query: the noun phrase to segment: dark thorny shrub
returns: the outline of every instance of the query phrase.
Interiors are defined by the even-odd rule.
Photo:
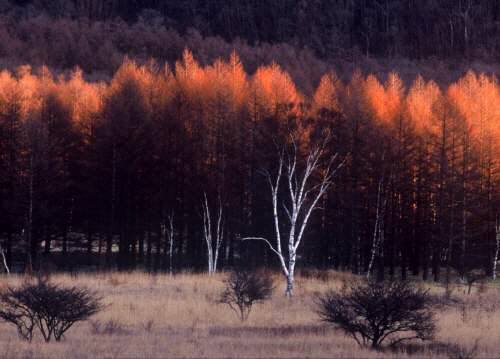
[[[269,299],[271,296],[274,288],[272,278],[261,273],[242,270],[238,270],[231,273],[228,279],[225,280],[226,286],[219,299],[219,303],[227,304],[240,318],[243,322],[247,319],[251,311],[253,304],[259,302]]]
[[[319,315],[322,320],[335,325],[349,335],[361,346],[370,345],[374,348],[379,348],[384,340],[390,340],[391,347],[405,340],[418,339],[423,340],[432,339],[435,329],[431,302],[426,291],[416,288],[408,282],[381,282],[369,281],[344,287],[340,292],[330,292],[319,296],[317,302]]]
[[[33,337],[35,328],[38,328],[47,343],[53,338],[57,341],[61,340],[65,333],[76,323],[87,319],[102,309],[101,298],[86,288],[65,287],[40,279],[32,283],[28,282],[19,287],[9,287],[0,294],[0,318],[16,326],[19,334],[22,338],[31,341]]]

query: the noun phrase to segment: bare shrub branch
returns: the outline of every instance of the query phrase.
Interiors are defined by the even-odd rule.
[[[374,348],[378,348],[387,338],[393,346],[403,341],[414,339],[428,340],[432,338],[435,330],[433,315],[429,298],[426,291],[416,288],[407,282],[392,282],[378,283],[371,281],[346,287],[340,292],[330,292],[318,298],[318,314],[323,321],[336,325],[355,340],[361,347],[369,344]]]
[[[253,304],[259,302],[269,299],[271,296],[274,288],[272,279],[268,276],[260,275],[254,272],[242,271],[234,271],[225,282],[227,286],[220,296],[219,303],[227,304],[240,318],[242,322],[249,318],[248,317],[251,311]]]
[[[100,298],[86,288],[64,287],[41,280],[37,280],[36,283],[27,283],[17,288],[7,288],[0,296],[0,318],[16,326],[19,334],[24,340],[32,341],[34,329],[38,328],[45,341],[49,342],[53,337],[57,342],[61,340],[64,335],[76,322],[85,320],[100,311],[102,307]]]

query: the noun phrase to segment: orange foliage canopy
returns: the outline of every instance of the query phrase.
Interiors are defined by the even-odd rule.
[[[90,131],[93,124],[100,116],[109,99],[126,88],[134,93],[142,111],[158,117],[176,98],[195,107],[197,115],[227,117],[230,113],[233,122],[238,116],[244,110],[256,119],[274,115],[278,119],[291,114],[305,115],[301,110],[309,105],[311,118],[322,108],[352,116],[364,116],[384,125],[390,125],[403,118],[419,131],[428,131],[444,116],[443,103],[451,109],[445,115],[459,117],[471,129],[474,140],[497,147],[500,142],[500,87],[495,77],[470,72],[443,92],[435,82],[423,80],[419,75],[407,90],[397,73],[390,73],[383,84],[375,75],[363,76],[357,72],[349,83],[345,84],[333,73],[328,73],[323,76],[314,94],[309,98],[300,93],[289,73],[276,63],[259,67],[253,75],[247,74],[237,54],[233,52],[228,59],[220,59],[205,67],[198,63],[190,50],[185,50],[182,58],[175,65],[172,72],[167,66],[162,68],[153,63],[139,65],[130,59],[124,62],[110,82],[93,82],[86,80],[82,71],[77,69],[69,75],[56,77],[45,67],[35,72],[28,66],[21,67],[14,73],[5,70],[0,72],[0,108],[4,111],[13,103],[18,103],[23,119],[37,118],[47,96],[54,96],[70,115],[73,122],[83,131]]]

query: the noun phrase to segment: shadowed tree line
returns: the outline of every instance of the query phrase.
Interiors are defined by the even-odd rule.
[[[498,72],[497,58],[500,54],[499,17],[499,0],[481,1],[472,0],[424,1],[379,0],[373,1],[359,0],[343,1],[332,0],[312,1],[297,0],[233,1],[125,1],[107,0],[7,1],[0,1],[0,64],[13,70],[18,65],[29,64],[36,66],[47,65],[50,69],[71,70],[77,65],[93,77],[110,79],[127,56],[143,63],[152,57],[160,63],[168,62],[172,67],[186,47],[192,49],[197,59],[206,66],[220,57],[228,57],[233,50],[237,51],[248,72],[253,74],[259,66],[276,61],[292,75],[300,89],[311,95],[322,74],[334,68],[347,82],[351,73],[358,67],[369,73],[387,73],[396,68],[405,80],[410,81],[419,73],[440,83],[448,83],[456,80],[470,68],[480,72]]]
[[[15,270],[105,268],[161,270],[206,269],[207,245],[212,245],[218,261],[214,269],[235,266],[276,266],[280,265],[265,243],[238,240],[248,236],[273,237],[274,227],[269,186],[262,169],[275,173],[278,167],[277,148],[294,146],[300,167],[309,151],[329,135],[325,156],[337,154],[347,160],[319,204],[304,235],[307,239],[297,258],[301,265],[346,270],[379,278],[418,275],[426,279],[443,280],[456,271],[463,277],[475,269],[493,276],[499,242],[495,238],[495,223],[499,208],[499,113],[500,88],[495,77],[470,72],[446,88],[418,77],[406,85],[395,72],[381,78],[356,72],[343,82],[333,73],[324,74],[311,97],[299,92],[291,76],[276,64],[258,67],[253,75],[248,75],[236,53],[205,66],[198,63],[188,50],[174,66],[140,65],[127,59],[109,82],[86,82],[80,71],[55,77],[46,67],[34,71],[27,66],[0,73],[0,240],[9,266]]]
[[[242,0],[229,2],[221,0],[209,1],[203,0],[149,0],[145,1],[127,0],[58,0],[54,1],[38,0],[3,1],[3,9],[18,13],[45,13],[53,17],[82,18],[94,21],[103,21],[119,18],[131,23],[144,19],[159,26],[167,26],[183,32],[190,28],[196,28],[205,36],[220,36],[227,40],[238,38],[244,39],[253,44],[262,42],[273,43],[291,43],[301,47],[306,46],[322,57],[342,54],[356,48],[363,54],[381,56],[401,56],[420,59],[432,56],[499,56],[500,50],[498,36],[500,29],[500,2],[496,0],[444,0],[438,1],[390,0],[322,0],[318,1],[296,0]]]

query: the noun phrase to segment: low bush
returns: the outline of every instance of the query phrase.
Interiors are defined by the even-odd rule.
[[[269,299],[271,296],[274,288],[272,279],[266,275],[254,272],[242,271],[235,271],[230,274],[229,278],[225,281],[226,286],[219,299],[219,303],[227,304],[240,318],[242,322],[249,318],[248,317],[254,304]]]
[[[101,299],[86,288],[68,287],[63,287],[56,284],[52,284],[45,280],[38,280],[34,283],[26,283],[19,287],[9,287],[0,294],[0,318],[9,323],[15,325],[20,336],[27,341],[32,341],[34,330],[38,328],[45,341],[49,342],[53,338],[57,341],[61,340],[66,332],[76,323],[87,319],[102,309]]]
[[[385,340],[390,340],[392,346],[406,340],[417,339],[425,340],[431,339],[435,331],[433,313],[431,309],[431,302],[427,292],[416,288],[408,282],[385,282],[379,283],[371,281],[358,284],[354,284],[349,287],[345,286],[340,292],[329,292],[317,298],[318,314],[322,320],[335,325],[349,335],[361,346],[369,345],[373,348],[379,348]]]

